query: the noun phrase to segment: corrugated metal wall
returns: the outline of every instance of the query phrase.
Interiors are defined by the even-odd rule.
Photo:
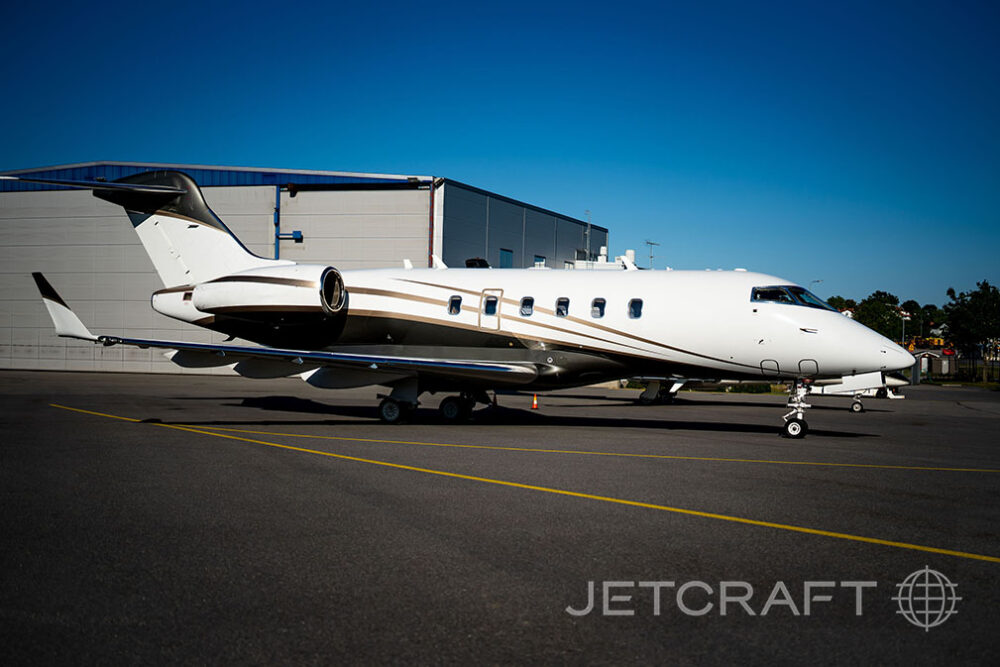
[[[32,271],[41,271],[94,332],[149,338],[181,339],[198,342],[222,342],[223,336],[160,315],[149,306],[150,293],[163,287],[123,210],[84,191],[8,192],[0,196],[0,368],[22,368],[156,372],[180,372],[158,351],[103,346],[57,338],[30,275]],[[281,257],[303,262],[330,264],[342,269],[399,266],[403,257],[412,258],[415,266],[422,266],[427,257],[430,193],[426,190],[394,191],[301,192],[293,199],[282,193],[282,231],[302,230],[305,242],[281,241]],[[275,187],[207,187],[202,190],[210,206],[252,252],[265,257],[273,257],[273,217]]]
[[[468,258],[479,257],[485,258],[491,266],[500,267],[500,249],[507,249],[513,251],[513,268],[527,268],[533,266],[535,256],[545,257],[547,267],[562,269],[565,263],[576,261],[577,252],[587,249],[586,224],[569,218],[449,181],[444,185],[443,206],[444,213],[443,260],[450,266],[462,267]],[[596,256],[600,247],[608,245],[608,230],[592,225],[590,251]]]
[[[123,210],[82,190],[53,189],[38,191],[21,182],[13,192],[9,184],[0,197],[0,368],[158,372],[183,372],[156,351],[103,346],[57,338],[30,275],[41,270],[92,331],[112,335],[221,343],[223,336],[161,316],[149,306],[150,293],[163,287]],[[544,256],[551,268],[561,268],[586,246],[585,223],[448,180],[435,189],[434,224],[431,230],[431,189],[398,189],[405,176],[393,179],[358,175],[346,177],[366,188],[374,182],[398,184],[381,189],[300,190],[295,197],[281,192],[281,232],[302,231],[305,242],[281,241],[281,256],[298,262],[328,264],[347,270],[401,265],[402,259],[410,259],[415,267],[426,266],[431,238],[446,264],[460,268],[468,257],[483,257],[498,267],[500,249],[511,250],[515,267],[531,267],[536,255]],[[235,172],[228,177],[222,169],[185,169],[198,181],[210,206],[251,251],[266,258],[274,256],[273,217],[277,188],[266,181],[309,183],[305,176],[263,172]],[[77,180],[112,179],[147,169],[146,165],[95,164],[32,172],[33,177]],[[607,230],[593,227],[592,252],[607,244]],[[250,182],[254,184],[207,187],[207,183]],[[327,174],[315,176],[327,185],[340,177]],[[229,373],[224,368],[206,372]]]

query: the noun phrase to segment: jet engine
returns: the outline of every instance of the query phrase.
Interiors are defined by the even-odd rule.
[[[272,346],[306,349],[320,349],[335,342],[340,336],[346,321],[348,295],[340,272],[332,267],[321,265],[290,265],[258,268],[227,275],[193,286],[181,286],[160,290],[152,295],[152,305],[155,310],[168,316],[215,330],[228,335]]]
[[[201,312],[215,315],[226,314],[239,318],[273,320],[276,316],[313,313],[329,316],[338,314],[346,304],[346,292],[341,274],[335,268],[321,265],[291,265],[253,269],[221,277],[195,286],[191,292],[190,299],[194,308]]]

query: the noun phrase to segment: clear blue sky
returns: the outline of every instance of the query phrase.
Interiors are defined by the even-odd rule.
[[[814,286],[819,294],[861,298],[877,289],[941,306],[948,286],[965,291],[984,278],[1000,284],[1000,3],[911,2],[665,3],[233,3],[13,3],[5,8],[0,53],[2,80],[0,170],[93,160],[149,161],[442,175],[582,218],[586,209],[611,232],[612,255],[633,247],[645,257],[644,238],[658,241],[656,268],[752,268]]]

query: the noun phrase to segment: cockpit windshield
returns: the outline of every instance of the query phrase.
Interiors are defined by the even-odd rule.
[[[788,286],[769,286],[752,288],[751,301],[756,302],[773,302],[797,305],[837,312],[837,310],[818,297],[800,286],[786,285]]]

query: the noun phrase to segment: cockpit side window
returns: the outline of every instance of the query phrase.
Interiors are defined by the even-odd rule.
[[[751,301],[756,302],[770,302],[804,306],[814,308],[828,310],[836,312],[834,308],[804,288],[792,285],[786,286],[769,286],[752,288]]]
[[[836,311],[837,310],[821,299],[804,288],[796,286],[789,286],[787,289],[791,292],[802,305],[814,308]]]
[[[752,290],[751,301],[778,302],[778,303],[795,304],[795,300],[785,288],[780,286],[771,286],[767,287],[756,287]]]

